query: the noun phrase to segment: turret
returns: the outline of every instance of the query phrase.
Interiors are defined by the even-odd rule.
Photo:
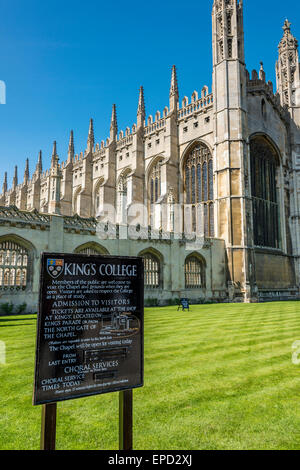
[[[243,17],[243,2],[236,0],[215,0],[213,7],[213,27],[214,57],[214,64],[219,63],[224,60],[237,59],[245,63],[244,48]]]
[[[251,267],[254,263],[253,249],[248,249],[253,243],[246,226],[246,214],[252,211],[249,189],[244,176],[250,172],[249,162],[245,157],[248,153],[246,82],[247,78],[245,67],[243,21],[243,4],[241,0],[215,0],[212,13],[213,39],[213,79],[215,156],[214,160],[215,192],[214,196],[215,204],[216,236],[224,239],[227,251],[228,267],[228,286],[231,300],[238,296],[243,296],[246,302],[255,299],[255,281],[252,274]],[[259,75],[263,77],[263,68]],[[226,181],[230,182],[228,186],[224,185]]]
[[[286,19],[283,28],[284,33],[278,47],[279,53],[279,58],[276,64],[276,69],[277,91],[280,96],[281,105],[288,107],[292,115],[296,121],[300,120],[300,113],[299,109],[300,105],[300,99],[299,92],[300,86],[299,63],[298,42],[291,32],[291,23]],[[293,108],[298,108],[298,113]]]

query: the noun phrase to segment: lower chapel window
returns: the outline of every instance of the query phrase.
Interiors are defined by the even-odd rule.
[[[99,247],[92,246],[88,246],[86,247],[80,248],[76,250],[76,254],[95,255],[102,255],[107,253]]]
[[[280,248],[279,225],[279,210],[278,197],[276,185],[276,175],[278,164],[278,160],[277,155],[272,146],[268,143],[266,139],[262,137],[257,137],[250,142],[251,166],[251,179],[252,201],[253,216],[254,236],[254,245],[275,248]]]
[[[143,254],[144,268],[144,284],[146,288],[150,288],[154,289],[160,287],[160,263],[159,259],[155,256],[151,254],[145,254],[144,256]]]
[[[195,256],[190,256],[185,262],[185,289],[193,289],[205,287],[204,272],[204,267],[202,262]]]
[[[214,237],[214,207],[213,200],[214,196],[213,191],[213,162],[211,153],[207,146],[201,143],[194,147],[188,155],[185,162],[184,169],[185,195],[185,203],[191,207],[191,228],[193,232],[197,232],[197,226],[199,227],[202,218],[203,228],[205,236]]]
[[[0,289],[11,288],[17,288],[22,289],[26,288],[28,281],[28,252],[25,248],[14,242],[10,241],[5,241],[0,243]]]

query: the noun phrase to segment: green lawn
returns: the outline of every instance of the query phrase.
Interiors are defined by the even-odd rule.
[[[145,388],[134,391],[134,449],[153,449],[157,450],[186,449],[300,449],[300,366],[292,365],[292,343],[300,338],[300,302],[280,302],[264,304],[232,304],[193,306],[190,312],[177,312],[176,307],[145,309]],[[0,317],[0,339],[6,343],[7,365],[0,365],[1,395],[0,424],[0,449],[39,449],[41,407],[33,407],[31,403],[33,382],[36,318],[32,315],[19,317]],[[57,449],[118,449],[118,393],[63,402],[58,404]]]

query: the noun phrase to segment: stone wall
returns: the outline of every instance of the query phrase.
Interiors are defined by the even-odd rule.
[[[217,239],[197,240],[175,239],[173,235],[156,232],[153,237],[145,236],[135,227],[113,227],[107,232],[105,226],[98,227],[96,219],[85,219],[48,215],[32,214],[5,207],[6,215],[0,213],[0,243],[4,240],[12,240],[27,248],[30,254],[30,267],[32,274],[29,284],[25,290],[20,289],[0,288],[0,303],[11,302],[15,305],[26,303],[29,311],[36,311],[38,303],[40,263],[40,256],[41,252],[73,253],[84,247],[91,247],[109,255],[139,256],[147,252],[153,253],[160,259],[161,281],[160,288],[150,289],[145,289],[145,304],[166,305],[176,301],[181,296],[187,297],[196,303],[213,300],[222,301],[227,299],[226,276],[226,266],[224,242]],[[205,288],[185,290],[185,277],[184,266],[186,258],[192,253],[196,253],[203,261],[205,269]]]

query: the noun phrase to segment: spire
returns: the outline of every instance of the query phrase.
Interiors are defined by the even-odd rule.
[[[42,152],[40,149],[39,153],[38,160],[35,171],[36,174],[39,175],[42,173]]]
[[[291,32],[291,24],[286,18],[283,28],[284,33],[278,47],[279,53],[279,59],[276,64],[277,93],[279,93],[282,106],[287,106],[291,108],[295,106],[296,90],[299,86],[299,65],[298,42]]]
[[[55,167],[56,166],[57,166],[59,158],[58,159],[57,150],[57,145],[56,141],[54,141],[53,146],[52,156],[51,161],[51,168]]]
[[[139,95],[139,99],[137,113],[137,128],[140,128],[144,126],[144,123],[146,115],[145,111],[144,92],[142,85],[140,88]]]
[[[179,99],[178,83],[177,78],[177,74],[176,67],[177,66],[173,65],[172,70],[171,82],[169,98],[170,102],[170,111],[171,113],[177,110],[177,106]]]
[[[111,120],[110,131],[110,140],[111,142],[115,140],[116,140],[118,131],[117,119],[116,106],[117,105],[113,104]]]
[[[15,166],[15,170],[13,179],[12,188],[15,189],[18,184],[18,168],[19,167]]]
[[[4,195],[6,193],[8,188],[7,179],[7,173],[6,171],[4,175],[3,189],[2,191]]]
[[[279,51],[286,50],[294,49],[298,47],[298,42],[296,38],[293,35],[291,31],[291,24],[293,24],[287,20],[289,19],[286,19],[282,28],[284,32],[284,33],[279,45]]]
[[[29,179],[29,160],[27,157],[26,162],[24,174],[24,184],[26,185],[28,183]]]
[[[283,29],[285,35],[287,35],[291,33],[291,24],[288,20],[287,18],[284,23],[284,25],[282,29]]]
[[[94,134],[93,119],[90,119],[89,131],[88,135],[87,148],[88,153],[91,152],[93,152],[94,148]]]
[[[265,82],[266,80],[266,76],[263,65],[263,62],[260,62],[260,67],[261,65],[259,73],[259,79]]]
[[[142,116],[145,117],[145,108],[144,95],[144,91],[143,86],[140,87],[139,96],[139,100],[137,114]]]
[[[68,163],[73,161],[75,152],[74,143],[74,137],[73,130],[71,130],[70,135],[68,151]]]
[[[171,83],[170,92],[170,97],[175,96],[178,100],[179,96],[178,87],[177,75],[176,66],[174,65],[173,64],[172,69]]]

